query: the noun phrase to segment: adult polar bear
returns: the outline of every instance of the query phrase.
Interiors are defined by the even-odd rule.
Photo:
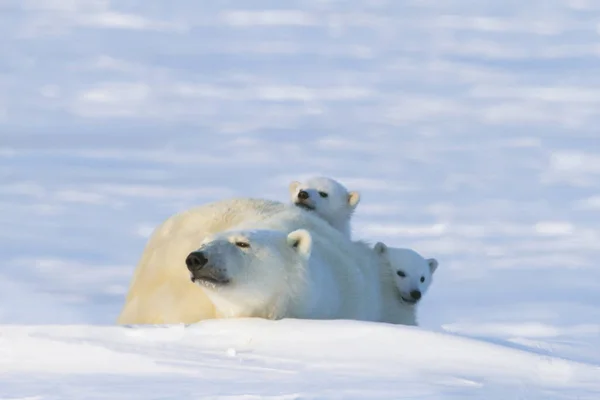
[[[374,251],[361,242],[351,242],[341,233],[319,217],[310,212],[291,205],[269,200],[244,198],[213,202],[172,216],[159,226],[150,238],[134,274],[118,324],[150,324],[191,323],[206,319],[230,316],[243,317],[261,316],[259,311],[249,315],[230,315],[228,311],[216,308],[202,289],[192,283],[184,262],[188,254],[197,249],[205,239],[224,231],[256,229],[277,230],[287,233],[300,229],[306,229],[312,237],[312,250],[323,263],[322,268],[330,268],[336,279],[331,290],[339,292],[338,305],[327,316],[318,310],[302,317],[332,319],[341,318],[402,323],[411,323],[411,317],[414,313],[398,305],[389,269],[382,266]],[[293,314],[285,314],[279,317],[298,317]]]
[[[134,273],[125,304],[117,322],[121,324],[150,324],[193,323],[204,319],[230,317],[270,317],[258,308],[246,314],[231,314],[231,310],[215,307],[201,288],[191,282],[185,262],[188,255],[199,248],[204,241],[225,231],[240,230],[277,230],[286,234],[299,229],[305,229],[310,233],[312,250],[309,262],[323,263],[317,267],[329,269],[335,278],[330,288],[321,288],[338,294],[339,298],[324,297],[329,299],[327,304],[316,305],[312,312],[295,315],[293,310],[274,317],[344,319],[355,319],[416,325],[414,307],[407,307],[399,302],[390,269],[381,263],[376,253],[363,242],[352,242],[336,229],[312,212],[290,205],[268,200],[243,198],[219,201],[200,206],[173,216],[160,225],[151,236]],[[309,295],[310,289],[299,295]],[[308,280],[318,278],[309,276]],[[288,296],[297,294],[283,293]],[[272,305],[262,305],[268,308]]]

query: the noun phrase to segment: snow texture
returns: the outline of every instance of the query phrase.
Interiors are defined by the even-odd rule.
[[[600,3],[592,0],[469,1],[313,0],[191,1],[141,0],[4,0],[0,2],[0,372],[0,399],[194,399],[434,398],[439,399],[600,399],[600,201],[600,54],[598,50]],[[287,201],[287,184],[314,175],[331,176],[362,195],[353,220],[353,237],[409,248],[440,261],[434,282],[420,308],[419,329],[349,321],[212,321],[186,327],[114,327],[134,267],[153,228],[171,214],[191,206],[234,195],[257,196]]]

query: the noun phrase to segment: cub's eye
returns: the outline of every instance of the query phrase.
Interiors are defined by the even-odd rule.
[[[407,276],[406,275],[405,272],[404,272],[400,270],[398,270],[397,273],[398,276],[403,278]]]
[[[425,281],[425,277],[423,275],[420,279],[420,282],[424,283],[423,282]]]
[[[320,196],[320,197],[325,198],[329,197],[328,196],[328,193],[320,191],[318,192]]]
[[[237,241],[239,242],[235,242],[235,244],[237,247],[244,248],[249,248],[250,246],[250,244],[246,242],[245,242]]]

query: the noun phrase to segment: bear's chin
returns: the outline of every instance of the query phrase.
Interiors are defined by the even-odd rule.
[[[405,304],[409,306],[415,306],[418,302],[418,300],[415,300],[408,298],[405,297],[401,294],[398,295],[400,301]]]
[[[227,285],[230,283],[230,280],[226,278],[204,277],[198,277],[190,276],[191,282],[199,286],[204,287],[215,288]]]
[[[303,202],[296,201],[295,203],[294,201],[294,205],[304,210],[310,211],[314,211],[315,209],[315,207],[311,205],[307,204]]]

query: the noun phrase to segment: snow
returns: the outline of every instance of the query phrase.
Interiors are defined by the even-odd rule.
[[[101,391],[101,398],[129,398],[133,392],[143,394],[144,398],[204,398],[235,399],[258,398],[292,399],[343,398],[351,399],[374,398],[526,398],[570,398],[576,388],[579,398],[592,398],[600,387],[600,371],[596,365],[533,352],[458,336],[411,327],[353,321],[329,321],[240,319],[204,322],[187,326],[177,325],[166,327],[127,327],[76,325],[52,326],[4,326],[0,334],[10,345],[3,348],[0,363],[0,373],[7,374],[8,385],[2,385],[9,395],[38,396],[51,390],[53,398],[96,398]]]
[[[0,300],[0,399],[160,398],[281,399],[335,398],[546,399],[600,399],[600,270],[595,262],[600,255],[600,145],[598,141],[600,90],[598,47],[600,5],[590,0],[477,1],[388,1],[258,0],[239,2],[64,0],[0,0]],[[185,327],[117,327],[115,323],[134,268],[152,229],[175,211],[236,194],[286,200],[288,183],[315,174],[332,176],[362,195],[353,224],[356,237],[411,248],[440,262],[434,281],[419,310],[420,328],[398,327],[353,321],[208,321]]]

